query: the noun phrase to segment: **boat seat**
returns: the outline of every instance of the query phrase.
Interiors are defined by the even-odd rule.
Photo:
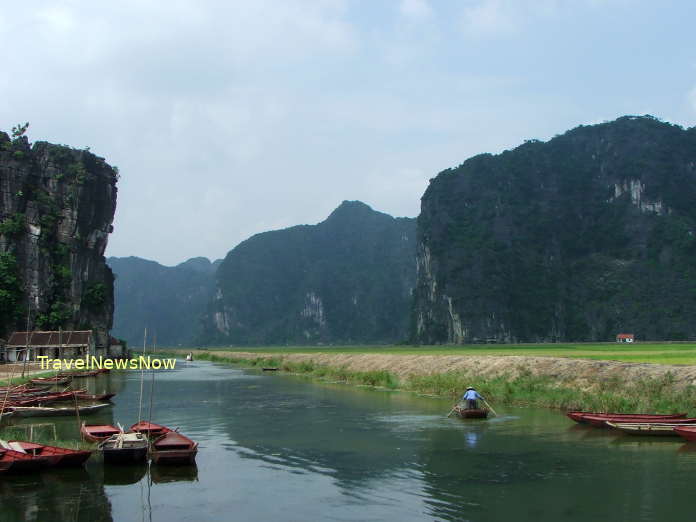
[[[21,453],[25,453],[26,455],[26,452],[18,442],[8,442],[0,439],[0,447],[1,447],[5,449],[12,450]]]

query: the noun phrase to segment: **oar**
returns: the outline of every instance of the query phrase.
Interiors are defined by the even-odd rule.
[[[448,419],[454,411],[457,407],[459,403],[460,402],[457,402],[450,411],[447,416]]]
[[[486,399],[481,399],[482,401],[495,416],[499,415],[495,412],[495,410],[484,400]]]

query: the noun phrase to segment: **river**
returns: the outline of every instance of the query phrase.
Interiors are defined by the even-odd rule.
[[[48,471],[26,476],[0,476],[0,521],[69,521],[337,520],[453,520],[488,521],[691,520],[696,472],[696,449],[675,439],[658,440],[632,437],[575,425],[558,411],[498,407],[499,416],[488,421],[447,419],[450,402],[406,393],[313,382],[300,377],[242,370],[212,363],[179,361],[176,370],[155,372],[152,421],[174,427],[200,443],[196,467],[173,468],[137,466],[105,468],[94,456],[84,470]],[[118,391],[112,409],[88,418],[89,423],[122,423],[125,427],[137,421],[141,382],[139,372],[114,372],[88,381],[90,391]],[[78,429],[74,418],[32,419],[32,423],[56,424],[59,438],[75,438]],[[144,383],[143,418],[149,417],[151,377],[147,373]],[[26,427],[29,420],[15,423]]]

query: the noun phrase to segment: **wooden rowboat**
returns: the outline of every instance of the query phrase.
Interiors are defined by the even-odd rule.
[[[130,427],[130,431],[144,434],[149,437],[155,438],[165,434],[172,431],[171,429],[165,426],[153,423],[146,421],[141,421],[136,423]]]
[[[678,432],[675,432],[675,428],[682,426],[681,424],[667,423],[626,423],[620,422],[616,423],[612,422],[607,422],[608,426],[626,433],[633,435],[664,436],[678,436]],[[692,423],[688,426],[696,426],[696,420],[692,419]]]
[[[688,441],[696,441],[696,426],[679,426],[674,428],[675,433]]]
[[[100,374],[102,372],[99,370],[90,370],[88,371],[74,372],[66,373],[62,373],[58,374],[58,377],[83,378],[94,377]]]
[[[29,380],[32,384],[45,385],[63,385],[67,384],[71,381],[71,377],[61,376],[63,377],[59,377],[37,378]]]
[[[687,413],[667,414],[649,414],[603,413],[593,412],[572,411],[565,413],[568,417],[576,422],[589,424],[586,418],[588,416],[595,418],[603,417],[607,420],[620,422],[623,419],[631,418],[636,420],[645,419],[663,419],[682,418],[686,417]]]
[[[76,450],[39,444],[31,442],[21,441],[8,441],[10,444],[20,448],[27,454],[36,457],[42,457],[48,467],[75,467],[84,465],[91,455],[93,451],[81,450]]]
[[[102,452],[105,463],[123,464],[128,463],[142,462],[146,459],[149,447],[149,442],[145,435],[141,433],[118,433],[99,443],[98,450]]]
[[[35,457],[21,452],[4,448],[0,448],[0,474],[5,473],[20,473],[36,471],[45,465],[45,460],[39,457]]]
[[[57,408],[32,406],[34,407],[12,407],[15,416],[22,417],[63,416],[76,415],[76,407]],[[77,409],[80,415],[89,415],[103,408],[110,406],[109,404],[96,404],[98,405],[79,406]]]
[[[489,410],[485,409],[466,409],[455,405],[454,411],[460,418],[464,419],[475,418],[479,419],[483,419],[487,418]]]
[[[80,431],[84,439],[90,442],[100,442],[105,440],[112,436],[121,432],[121,430],[111,425],[86,425],[83,421]]]
[[[592,416],[587,416],[586,418],[588,423],[593,426],[602,428],[609,427],[608,422],[619,423],[642,424],[692,424],[696,423],[696,418],[652,418],[648,419],[628,417],[607,419],[608,418],[599,418]]]
[[[77,393],[74,397],[80,400],[86,400],[106,402],[108,401],[116,395],[116,393],[92,394],[81,393]]]
[[[187,437],[175,431],[169,431],[155,440],[152,444],[151,456],[153,461],[158,464],[194,464],[197,452],[198,444]]]

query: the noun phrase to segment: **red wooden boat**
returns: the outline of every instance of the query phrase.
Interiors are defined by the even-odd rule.
[[[21,452],[0,447],[0,473],[19,473],[36,471],[45,465],[45,460],[39,457],[35,457]]]
[[[75,393],[75,397],[80,400],[85,400],[100,401],[104,402],[108,401],[116,395],[116,393],[93,394],[79,393]]]
[[[167,433],[172,432],[171,428],[146,421],[141,421],[136,423],[130,427],[130,431],[135,432],[142,433],[149,437],[157,437]]]
[[[696,441],[696,426],[680,426],[678,427],[674,427],[674,431],[680,436],[688,441]]]
[[[67,384],[71,381],[71,377],[64,377],[56,376],[58,377],[37,378],[29,380],[32,384],[45,385],[62,385]]]
[[[696,419],[678,417],[680,418],[651,417],[653,418],[623,416],[625,417],[601,417],[586,415],[584,418],[587,423],[593,426],[602,428],[607,427],[607,422],[616,423],[631,423],[652,424],[663,423],[686,424],[694,424]]]
[[[589,424],[586,418],[588,416],[599,418],[601,417],[613,421],[621,422],[621,419],[630,418],[634,420],[651,419],[667,419],[682,418],[686,417],[686,413],[668,414],[636,414],[614,413],[584,412],[582,411],[570,411],[565,414],[572,420],[576,422]]]
[[[52,467],[74,467],[81,466],[88,460],[93,451],[81,450],[74,450],[65,448],[43,445],[31,442],[21,441],[9,441],[9,443],[21,447],[26,454],[36,457],[40,457],[44,459],[47,466]]]
[[[81,378],[94,377],[100,374],[100,370],[90,370],[86,371],[75,372],[65,373],[60,373],[56,376],[61,377]]]
[[[198,444],[187,437],[175,431],[170,431],[158,437],[152,444],[151,457],[154,463],[161,464],[191,464],[195,462],[195,457],[197,453]]]
[[[92,442],[101,442],[116,434],[120,433],[119,429],[110,425],[86,425],[83,422],[80,431],[85,440]]]
[[[483,419],[487,418],[488,414],[488,409],[468,409],[457,406],[454,409],[454,411],[459,417],[464,419],[473,418]]]

